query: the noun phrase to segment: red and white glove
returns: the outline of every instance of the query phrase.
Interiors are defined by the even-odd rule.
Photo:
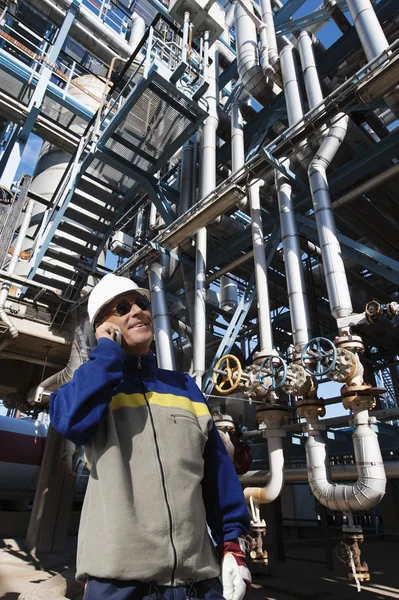
[[[218,549],[221,557],[221,574],[223,589],[223,595],[226,600],[243,600],[244,596],[251,590],[251,574],[247,566],[245,558],[245,538],[239,537],[219,545]]]

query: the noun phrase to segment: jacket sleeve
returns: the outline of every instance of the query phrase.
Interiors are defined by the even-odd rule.
[[[224,542],[247,534],[250,526],[250,519],[241,485],[232,462],[214,423],[209,433],[204,453],[204,477],[202,483],[202,487],[207,519],[213,538],[218,545]]]
[[[122,380],[123,374],[122,370],[126,355],[123,349],[109,339],[101,338],[96,348],[90,353],[89,362],[82,364],[75,372],[72,380],[60,387],[58,391],[51,394],[50,401],[50,420],[55,429],[63,436],[78,445],[82,445],[88,442],[94,434],[98,424],[105,416],[115,388]]]

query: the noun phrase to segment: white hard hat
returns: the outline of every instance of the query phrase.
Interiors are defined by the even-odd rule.
[[[106,274],[101,280],[93,289],[88,300],[88,311],[91,327],[94,329],[95,322],[101,310],[118,297],[133,292],[143,295],[150,302],[150,293],[148,289],[141,288],[133,281],[129,278],[112,274]]]

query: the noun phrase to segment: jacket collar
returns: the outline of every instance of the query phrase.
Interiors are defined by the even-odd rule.
[[[132,370],[144,373],[148,373],[154,371],[156,367],[156,359],[155,355],[151,352],[143,355],[127,355],[126,359],[125,364],[127,368]]]

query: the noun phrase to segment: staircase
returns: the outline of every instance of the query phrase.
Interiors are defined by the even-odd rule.
[[[102,118],[103,128],[97,141],[91,139],[90,133],[83,139],[60,184],[53,200],[52,212],[28,278],[54,289],[62,298],[53,320],[53,326],[61,328],[73,304],[78,300],[89,275],[96,272],[98,258],[113,230],[115,224],[129,208],[140,188],[148,189],[152,201],[156,203],[158,198],[156,173],[165,163],[190,137],[207,115],[199,106],[184,95],[152,68],[147,77],[141,79],[122,103],[119,99],[117,110],[110,110]],[[164,210],[165,199],[159,193],[159,211]]]

